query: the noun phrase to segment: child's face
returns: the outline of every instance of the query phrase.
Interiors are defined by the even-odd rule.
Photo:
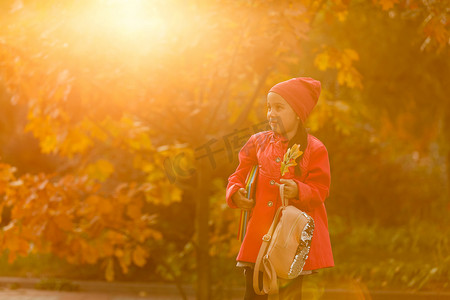
[[[267,104],[268,108],[267,113],[267,118],[269,121],[270,126],[273,131],[279,134],[285,135],[288,139],[292,138],[295,134],[297,130],[300,121],[297,117],[297,115],[288,103],[279,95],[275,93],[270,92],[267,97]]]

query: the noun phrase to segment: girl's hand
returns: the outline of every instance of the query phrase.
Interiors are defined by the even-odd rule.
[[[232,200],[237,207],[245,210],[249,210],[252,209],[255,204],[255,200],[246,198],[247,191],[243,188],[241,188],[231,196]]]
[[[290,179],[280,179],[281,184],[285,184],[284,192],[285,198],[290,199],[294,198],[298,198],[298,194],[299,192],[297,184],[294,180]]]

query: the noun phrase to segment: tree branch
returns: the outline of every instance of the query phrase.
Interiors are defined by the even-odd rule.
[[[239,128],[244,123],[247,118],[260,91],[267,77],[274,68],[273,66],[269,68],[268,68],[265,73],[261,76],[252,96],[250,97],[241,113],[234,123],[232,124],[231,128]]]

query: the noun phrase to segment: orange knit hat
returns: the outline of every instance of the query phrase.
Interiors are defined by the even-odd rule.
[[[279,94],[282,98],[286,100],[292,108],[300,118],[304,124],[307,118],[317,103],[321,90],[321,83],[314,79],[307,77],[300,77],[296,78],[293,78],[289,80],[281,82],[275,85],[271,88],[269,92],[273,92]]]

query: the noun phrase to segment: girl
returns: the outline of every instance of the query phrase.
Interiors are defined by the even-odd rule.
[[[239,153],[239,165],[236,170],[229,178],[226,193],[226,201],[231,208],[239,208],[251,211],[251,216],[247,226],[247,230],[237,258],[237,267],[243,267],[246,280],[246,290],[245,299],[267,299],[267,295],[261,296],[255,294],[253,288],[253,269],[262,241],[263,235],[267,233],[276,211],[281,204],[278,184],[285,183],[285,196],[290,203],[308,214],[315,220],[315,228],[308,257],[301,275],[311,274],[319,269],[334,266],[328,228],[327,216],[324,203],[329,194],[330,178],[330,170],[327,149],[319,139],[307,133],[304,125],[307,118],[318,101],[321,89],[320,82],[311,78],[298,77],[277,84],[270,89],[267,98],[267,118],[272,130],[262,132],[252,135]],[[302,276],[280,284],[280,299],[301,299],[301,290]],[[289,168],[289,172],[281,176],[280,166],[285,153],[293,144],[299,144],[303,153],[297,160],[297,166]],[[255,199],[248,199],[244,188],[246,177],[251,167],[256,164],[259,168],[255,195]]]

